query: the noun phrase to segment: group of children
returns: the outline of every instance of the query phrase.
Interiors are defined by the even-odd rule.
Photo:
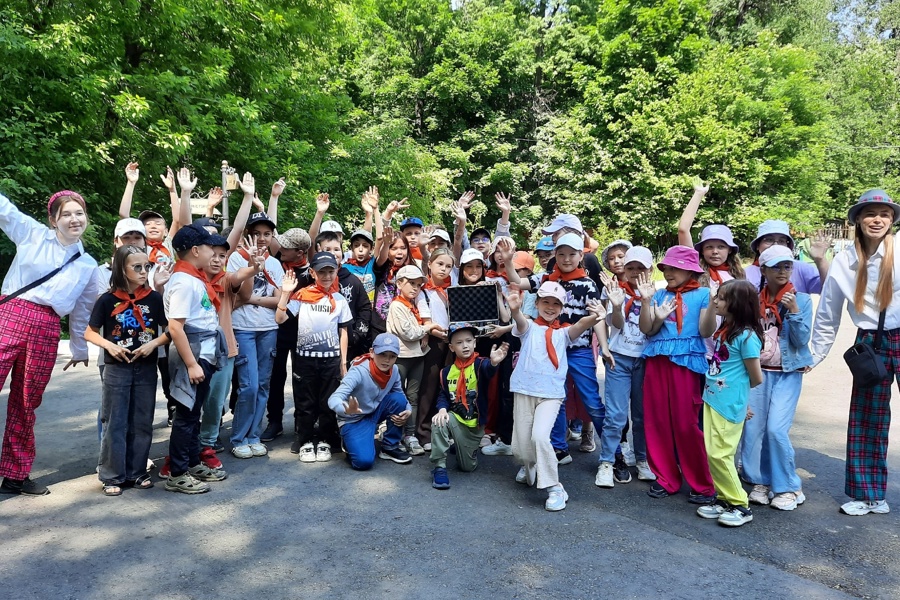
[[[737,527],[753,519],[750,502],[790,511],[805,501],[788,436],[805,370],[813,363],[808,348],[812,318],[810,294],[821,290],[820,271],[793,259],[794,242],[786,222],[765,221],[750,246],[756,260],[745,270],[728,226],[708,225],[695,245],[690,234],[694,214],[708,188],[698,183],[681,223],[679,242],[656,264],[665,281],[658,290],[651,250],[618,239],[600,252],[575,215],[557,215],[530,252],[517,251],[510,234],[510,197],[497,194],[501,217],[495,229],[466,230],[470,192],[453,204],[454,231],[407,216],[394,231],[394,217],[408,206],[394,200],[382,212],[376,187],[361,196],[366,223],[347,237],[339,222],[325,220],[331,200],[320,194],[310,229],[277,229],[277,206],[285,182],[275,183],[265,212],[250,173],[239,183],[244,197],[231,230],[220,233],[213,214],[224,193],[216,187],[209,194],[207,217],[191,222],[190,196],[197,182],[187,170],[162,176],[172,203],[172,224],[152,210],[130,218],[137,164],[130,164],[112,261],[98,270],[101,285],[84,338],[103,349],[99,476],[106,496],[153,486],[148,467],[158,370],[170,408],[169,453],[159,471],[167,490],[195,495],[227,477],[217,453],[226,450],[219,437],[223,413],[233,410],[229,450],[239,460],[266,455],[266,443],[282,435],[287,358],[291,358],[294,413],[292,451],[303,462],[323,462],[342,451],[353,470],[369,470],[377,457],[402,464],[429,452],[434,489],[448,489],[447,455],[454,454],[461,471],[475,470],[479,455],[513,455],[521,466],[515,481],[547,491],[546,510],[563,510],[568,498],[557,468],[572,461],[568,440],[576,438],[585,453],[600,448],[595,484],[603,489],[632,481],[632,466],[654,499],[677,494],[685,481],[699,516]],[[501,323],[490,326],[450,320],[448,287],[484,285],[495,287]],[[735,463],[753,490],[746,494]]]

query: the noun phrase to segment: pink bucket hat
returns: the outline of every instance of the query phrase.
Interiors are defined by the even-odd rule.
[[[656,265],[661,271],[663,266],[668,266],[697,273],[705,272],[699,263],[699,254],[695,249],[685,246],[674,246],[668,249],[662,261]]]

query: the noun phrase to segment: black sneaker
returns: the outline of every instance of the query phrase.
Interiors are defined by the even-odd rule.
[[[6,477],[0,485],[0,493],[8,494],[40,496],[47,495],[51,492],[47,487],[39,484],[27,477],[23,480],[19,481]]]
[[[555,450],[557,460],[559,465],[564,465],[569,464],[573,462],[572,458],[568,451],[564,450]]]
[[[716,502],[717,498],[716,494],[710,495],[704,495],[700,493],[696,492],[692,490],[689,495],[688,502],[694,504],[703,505],[712,504]]]
[[[616,483],[626,484],[632,481],[632,475],[626,463],[621,455],[616,455],[613,467],[613,472]]]
[[[167,421],[167,425],[168,427],[172,427],[175,410],[175,407],[167,407],[168,412]]]
[[[406,451],[399,447],[391,449],[382,447],[379,456],[379,458],[392,461],[399,464],[406,464],[412,462],[412,458]]]
[[[220,453],[225,451],[225,447],[219,439],[217,438],[215,442],[212,447],[215,453]]]
[[[299,454],[301,445],[299,435],[295,434],[295,438],[291,445],[290,450],[291,454]]]
[[[279,423],[269,422],[266,428],[260,436],[260,440],[263,442],[268,442],[272,441],[283,434],[283,428]]]
[[[659,499],[668,497],[670,495],[668,491],[662,486],[657,482],[653,482],[646,494],[652,498]]]

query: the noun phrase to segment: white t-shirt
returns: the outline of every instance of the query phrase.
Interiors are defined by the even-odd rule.
[[[565,386],[567,373],[567,349],[571,342],[566,327],[554,330],[551,338],[558,360],[558,368],[555,368],[550,360],[546,345],[545,332],[547,328],[530,321],[526,331],[522,335],[514,321],[512,334],[521,339],[521,348],[518,361],[510,379],[510,391],[542,398],[566,398]]]
[[[427,306],[430,311],[430,317],[432,321],[439,324],[446,330],[449,326],[449,318],[448,309],[438,291],[434,290],[423,290],[422,294],[427,295],[428,302]],[[420,299],[417,299],[417,307],[421,304]],[[421,307],[420,309],[420,317],[422,314]]]
[[[275,318],[275,309],[246,304],[232,311],[232,321],[234,330],[255,331],[270,331],[278,328]],[[269,256],[265,262],[265,273],[259,273],[254,276],[252,294],[265,297],[273,297],[276,288],[282,285],[284,273],[281,263],[276,258]],[[238,252],[233,252],[229,258],[227,268],[227,272],[235,272],[240,269],[248,266],[248,261]],[[274,286],[270,280],[274,281]]]
[[[208,296],[205,285],[194,277],[186,273],[177,272],[172,274],[165,288],[164,305],[166,315],[169,320],[180,319],[185,319],[185,325],[208,331],[213,331],[217,329],[219,324],[218,316],[215,306]],[[200,358],[212,364],[216,364],[216,338],[212,337],[204,341],[201,346]]]
[[[298,317],[298,331],[297,350],[299,355],[304,357],[327,358],[340,357],[340,344],[339,327],[348,325],[354,320],[346,299],[340,293],[336,293],[332,295],[336,303],[333,310],[328,297],[324,297],[314,304],[295,300],[290,301],[287,308],[290,312]]]
[[[606,318],[609,325],[609,345],[610,351],[621,355],[637,358],[641,357],[643,350],[647,343],[647,336],[640,331],[639,322],[641,303],[640,299],[635,299],[628,314],[624,315],[625,319],[625,328],[621,330],[613,326],[611,317]],[[629,299],[626,295],[626,301],[618,310],[624,311]]]

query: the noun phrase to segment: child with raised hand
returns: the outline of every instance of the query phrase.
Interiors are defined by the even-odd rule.
[[[336,413],[344,448],[351,467],[356,470],[368,470],[374,465],[375,451],[373,439],[379,424],[386,421],[386,429],[382,437],[379,457],[400,464],[408,464],[412,459],[401,446],[402,429],[411,413],[411,408],[402,390],[399,372],[395,365],[400,349],[400,340],[391,333],[383,333],[376,337],[369,352],[357,358],[338,387],[328,400],[329,407]]]
[[[518,361],[510,381],[510,388],[514,395],[514,422],[512,440],[513,453],[523,465],[516,477],[515,481],[549,491],[545,509],[549,511],[559,511],[565,508],[568,496],[558,478],[558,462],[550,439],[550,435],[565,397],[565,386],[568,364],[566,351],[584,332],[589,330],[607,315],[599,301],[592,301],[587,308],[588,314],[569,326],[562,325],[558,320],[566,301],[567,292],[558,282],[546,281],[538,289],[536,306],[539,315],[532,323],[521,312],[522,294],[512,285],[508,300],[514,324],[512,334],[522,340]]]
[[[350,258],[345,262],[344,267],[361,280],[371,303],[375,296],[376,278],[374,269],[376,261],[373,252],[375,248],[375,243],[369,227],[365,227],[352,233],[350,237]],[[362,196],[361,204],[366,214],[366,222],[374,220],[376,232],[376,239],[383,239],[384,227],[379,210],[379,196],[377,187],[371,186]]]
[[[133,246],[122,246],[116,250],[111,266],[112,272],[110,289],[99,298],[92,311],[84,339],[104,349],[105,366],[102,387],[101,421],[103,427],[98,471],[105,496],[119,496],[125,486],[144,489],[154,486],[146,470],[152,441],[152,429],[156,398],[157,377],[156,368],[158,346],[169,342],[165,330],[167,323],[161,295],[148,286],[148,275],[152,266],[144,249]]]
[[[694,194],[683,212],[679,224],[679,244],[694,248],[700,255],[700,263],[705,273],[700,279],[701,284],[715,291],[722,283],[734,279],[746,279],[739,252],[739,248],[735,242],[731,231],[727,226],[719,224],[708,225],[702,231],[700,241],[695,244],[692,238],[691,230],[699,206],[711,187],[703,182],[698,176],[693,179]]]
[[[785,246],[773,245],[760,254],[759,260],[763,286],[759,292],[760,318],[764,337],[760,360],[762,368],[762,385],[751,389],[749,404],[754,417],[745,423],[741,451],[744,478],[754,484],[748,500],[752,503],[766,505],[771,504],[774,509],[793,510],[805,501],[801,481],[795,470],[794,453],[789,434],[801,391],[803,374],[814,362],[808,346],[812,325],[812,302],[809,295],[797,292],[790,281],[794,256]]]
[[[496,372],[496,367],[507,356],[508,344],[492,345],[489,358],[480,357],[476,351],[476,327],[468,323],[451,323],[449,331],[450,348],[455,357],[454,363],[442,369],[440,376],[440,388],[437,401],[438,413],[432,418],[432,444],[430,459],[434,466],[432,472],[432,484],[435,489],[449,489],[450,483],[446,468],[447,455],[452,439],[456,446],[457,463],[461,471],[472,472],[477,466],[477,454],[484,432],[488,409],[487,388],[490,380]]]
[[[701,518],[716,519],[721,525],[737,527],[753,520],[749,507],[747,494],[743,488],[735,467],[735,457],[748,413],[748,400],[750,389],[762,383],[763,377],[760,366],[760,353],[763,335],[759,317],[759,306],[756,289],[748,281],[732,280],[722,285],[713,301],[716,313],[722,318],[722,324],[714,333],[715,347],[705,378],[703,416],[705,446],[718,501],[698,507],[697,513]]]
[[[424,450],[415,435],[419,392],[425,365],[425,356],[429,351],[429,337],[432,332],[439,332],[443,330],[440,324],[432,321],[430,312],[423,311],[418,299],[427,279],[419,268],[413,265],[407,265],[397,272],[398,295],[390,304],[387,321],[387,330],[401,339],[400,356],[397,363],[406,396],[412,408],[411,417],[405,426],[403,442],[412,456],[424,454]]]
[[[644,247],[636,246],[628,249],[623,260],[625,279],[621,281],[601,273],[611,308],[607,320],[610,329],[609,342],[610,357],[605,374],[605,395],[606,415],[600,436],[600,461],[604,476],[600,482],[600,487],[613,487],[613,464],[615,452],[628,421],[629,407],[631,414],[633,443],[638,479],[653,482],[656,478],[648,464],[644,420],[644,385],[645,361],[642,354],[647,342],[647,337],[640,329],[639,319],[642,303],[638,290],[641,283],[649,282],[652,269],[653,259],[651,251]]]
[[[701,287],[698,281],[703,272],[697,251],[686,246],[674,246],[667,251],[664,258],[657,266],[663,273],[668,287],[658,291],[649,279],[643,279],[638,286],[641,297],[640,330],[649,338],[642,355],[645,359],[644,396],[645,430],[649,465],[658,480],[651,485],[648,495],[654,498],[664,498],[679,491],[684,477],[691,488],[689,502],[708,505],[716,498],[699,421],[702,377],[708,369],[704,339],[716,331],[716,313],[708,308],[712,294],[708,288]]]
[[[414,264],[409,253],[409,247],[405,237],[385,226],[383,239],[376,239],[375,250],[376,261],[374,268],[376,279],[376,285],[371,316],[371,324],[374,334],[385,332],[387,327],[386,322],[390,305],[398,293],[397,289],[396,274],[403,266]]]

